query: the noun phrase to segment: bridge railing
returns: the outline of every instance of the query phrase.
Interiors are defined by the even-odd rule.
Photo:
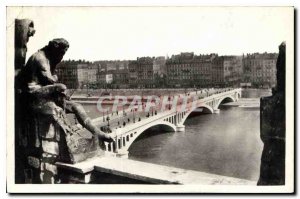
[[[115,137],[115,141],[117,141],[119,137],[126,134],[130,134],[133,131],[135,131],[142,126],[147,125],[156,121],[163,120],[169,117],[172,117],[183,112],[187,112],[191,111],[191,105],[196,102],[193,100],[189,102],[184,110],[171,107],[171,110],[166,110],[162,112],[158,110],[155,115],[149,115],[147,118],[145,112],[144,114],[140,113],[140,121],[136,118],[134,123],[132,117],[130,122],[126,123],[126,126],[121,125],[115,125],[119,119],[120,121],[124,120],[122,109],[117,116],[116,112],[113,116],[109,114],[111,125],[111,136]],[[211,93],[209,96],[202,98],[203,93],[199,92],[192,92],[188,94],[192,99],[197,99],[196,106],[200,105],[202,103],[204,104],[217,98],[221,98],[232,94],[241,91],[240,87],[239,89],[229,89],[224,92],[216,93]],[[104,126],[107,124],[106,117],[109,116],[105,114],[103,122],[103,116],[95,119],[92,121],[98,126]],[[133,113],[130,112],[130,110],[124,110],[128,118],[131,117]],[[171,124],[176,125],[175,122]]]
[[[142,118],[141,121],[137,121],[137,119],[135,123],[130,123],[125,126],[126,127],[116,128],[119,129],[129,129],[127,128],[133,129],[137,128],[142,125],[147,124],[150,122],[164,118],[168,116],[172,116],[175,114],[180,113],[186,111],[188,111],[189,105],[190,105],[195,102],[193,101],[189,102],[188,102],[187,106],[184,110],[178,111],[177,111],[176,107],[175,110],[173,109],[162,112],[159,112],[155,115],[147,117]],[[220,98],[226,96],[230,93],[234,93],[238,90],[239,92],[239,89],[236,89],[232,90],[221,93],[211,95],[203,99],[198,99],[197,104],[198,106],[198,103],[207,103],[207,102],[215,99],[216,98]],[[114,129],[113,128],[112,133],[115,132],[116,129]],[[116,116],[116,120],[117,119],[121,116]],[[100,121],[97,119],[93,121]]]
[[[159,121],[165,120],[167,118],[172,117],[183,112],[187,113],[188,112],[193,110],[189,110],[189,106],[188,105],[186,109],[179,112],[175,109],[168,110],[164,112],[161,112],[156,115],[148,117],[149,118],[144,118],[140,121],[130,124],[122,128],[117,129],[115,130],[111,133],[114,138],[115,136],[115,142],[118,142],[118,140],[123,138],[126,137],[126,139],[130,137],[132,137],[133,133],[137,131],[141,126],[145,126],[154,122]],[[215,99],[216,98],[222,98],[232,94],[235,94],[238,90],[238,92],[242,91],[239,89],[235,89],[233,90],[232,90],[221,93],[214,94],[210,96],[203,99],[198,99],[197,101],[197,105],[198,107],[198,103],[206,103]],[[187,104],[191,104],[195,102],[194,101],[192,101]],[[175,126],[177,124],[171,123]],[[109,143],[105,144],[108,145],[108,144]]]
[[[145,114],[139,112],[133,113],[128,109],[124,110],[119,110],[118,116],[116,113],[102,114],[104,115],[94,119],[93,118],[93,123],[100,127],[103,126],[107,126],[107,118],[108,116],[112,125],[114,121],[116,123],[119,121],[124,122],[120,120],[123,119],[124,121],[124,117],[130,118],[131,122],[135,119],[134,115],[136,115],[136,119],[137,121],[140,116],[140,120],[146,118],[146,113],[143,113]],[[237,89],[226,89],[226,91],[221,93],[214,93],[217,92],[222,92],[218,90],[217,90],[202,92],[198,91],[198,92],[195,91],[188,94],[191,97],[196,97],[199,102],[206,102],[215,98],[223,95],[227,95],[232,92],[236,92]],[[152,108],[156,110],[157,114],[160,112],[160,108],[154,107]],[[117,126],[123,126],[120,122]],[[174,95],[176,96],[180,96],[184,94],[179,94],[181,95]],[[129,122],[126,121],[126,127]],[[125,115],[127,116],[123,116],[123,113],[127,114]],[[207,96],[203,97],[204,94],[209,96]],[[79,129],[80,128],[82,126],[78,125]],[[160,103],[158,106],[162,105]],[[185,110],[180,110],[183,111]]]

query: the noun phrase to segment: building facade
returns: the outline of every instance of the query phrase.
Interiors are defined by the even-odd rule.
[[[57,73],[59,82],[64,84],[70,89],[76,89],[89,87],[92,88],[96,87],[97,81],[97,74],[99,69],[98,66],[90,62],[78,61],[62,61],[57,67]]]
[[[243,60],[242,56],[218,56],[213,60],[212,67],[212,81],[211,85],[215,87],[232,87],[239,86],[241,81],[242,81],[243,67]]]
[[[243,61],[242,56],[224,56],[224,63],[223,61],[224,68],[224,85],[227,86],[232,87],[241,85],[240,84],[242,79],[243,65]]]
[[[64,84],[70,89],[77,89],[79,86],[78,77],[77,62],[73,61],[65,61],[60,63],[59,63],[57,67],[57,72],[58,80],[59,82]]]
[[[131,88],[153,88],[157,87],[157,84],[155,83],[154,62],[155,58],[153,57],[140,57],[135,61],[131,61],[129,64],[129,83]],[[159,69],[158,72],[156,69],[157,74],[159,73]],[[158,68],[156,65],[155,67]]]
[[[217,57],[213,60],[211,72],[212,72],[211,79],[211,85],[215,87],[223,87],[225,81],[224,66],[224,57],[220,56],[221,57]]]
[[[136,60],[132,60],[134,61],[130,61],[128,67],[129,77],[128,82],[129,80],[129,87],[132,88],[137,88],[137,84],[138,80],[136,79],[138,79],[137,72],[138,64]]]
[[[98,66],[98,72],[96,75],[99,89],[100,88],[128,88],[129,86],[129,74],[128,69],[129,61],[126,60],[122,61],[117,60],[115,61],[98,61],[93,63]]]
[[[78,82],[79,88],[91,88],[96,86],[97,82],[97,76],[98,70],[99,70],[97,65],[93,64],[83,63],[85,64],[79,64],[77,65],[78,75]]]
[[[169,58],[162,57],[141,57],[134,60],[97,61],[92,63],[81,61],[62,61],[57,68],[57,72],[60,82],[66,84],[68,88],[76,89],[77,88],[162,88],[166,87],[175,88],[186,88],[225,87],[234,87],[242,85],[250,85],[256,87],[273,87],[276,83],[276,62],[278,54],[266,53],[261,54],[257,53],[240,56],[219,56],[216,54],[196,55],[191,52],[185,52],[177,55],[173,55]]]
[[[166,58],[163,56],[159,56],[161,57],[155,57],[153,60],[153,71],[154,75],[156,75],[160,77],[164,76],[165,74],[166,76],[166,71],[165,67],[166,63]]]
[[[212,66],[214,59],[218,56],[215,54],[205,55],[201,55],[197,56],[192,53],[182,53],[178,55],[174,55],[166,61],[166,70],[168,86],[171,87],[207,87],[211,85],[212,81]]]
[[[246,83],[250,83],[254,87],[259,87],[270,88],[275,86],[276,84],[276,63],[278,55],[277,53],[264,53],[262,54],[256,53],[252,54],[247,54],[243,59],[243,82]]]

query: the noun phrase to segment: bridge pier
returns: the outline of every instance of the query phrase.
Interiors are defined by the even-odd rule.
[[[176,132],[184,132],[185,130],[185,125],[179,124],[176,126]]]
[[[214,108],[214,113],[217,114],[221,113],[220,112],[220,109],[216,108],[215,110]]]
[[[119,150],[118,150],[116,154],[116,157],[124,158],[128,158],[129,154],[130,153],[126,150],[121,150],[123,149]]]

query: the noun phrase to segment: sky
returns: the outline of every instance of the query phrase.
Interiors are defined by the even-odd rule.
[[[116,60],[133,59],[144,56],[169,56],[183,52],[192,52],[199,54],[217,53],[221,55],[239,55],[257,52],[278,52],[278,45],[283,41],[289,40],[293,29],[293,8],[267,7],[190,7],[8,7],[7,12],[7,30],[13,29],[14,18],[28,18],[34,20],[36,33],[28,42],[27,58],[54,38],[64,38],[70,42],[70,48],[63,59],[84,59],[88,61],[105,60]]]

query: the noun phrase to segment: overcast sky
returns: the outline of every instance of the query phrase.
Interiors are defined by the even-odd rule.
[[[194,52],[198,54],[217,53],[221,55],[240,55],[244,53],[263,52],[278,52],[278,45],[289,37],[292,31],[292,8],[266,8],[255,8],[243,7],[237,8],[203,7],[123,7],[24,7],[16,7],[7,9],[7,28],[13,28],[13,18],[31,18],[35,24],[36,34],[29,40],[27,57],[45,45],[53,38],[64,38],[69,41],[70,47],[64,59],[84,59],[89,61],[119,59],[135,59],[142,56],[163,56],[175,54],[182,52]]]

